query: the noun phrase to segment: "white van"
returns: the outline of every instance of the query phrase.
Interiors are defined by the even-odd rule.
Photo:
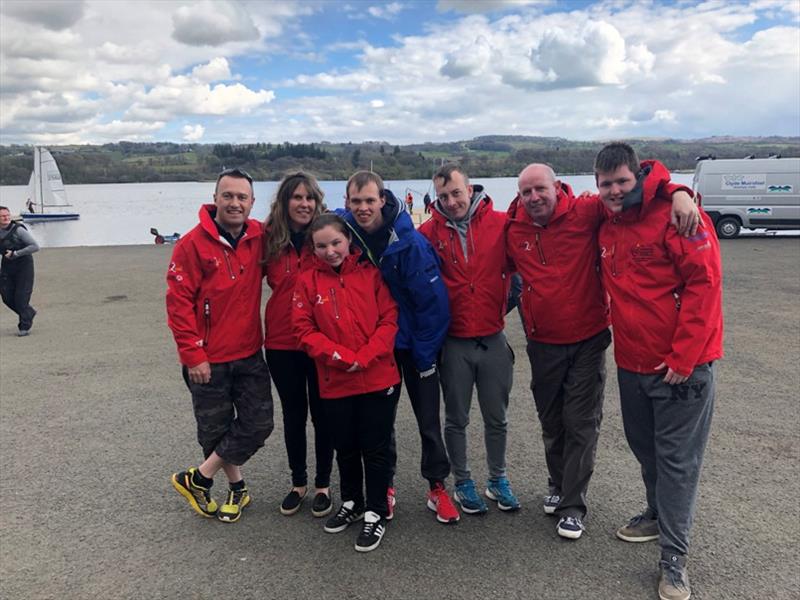
[[[741,228],[774,230],[781,229],[800,229],[800,158],[761,158],[757,159],[701,159],[697,164],[693,182],[693,189],[701,194],[703,208],[713,220],[719,238],[728,239],[737,237]]]

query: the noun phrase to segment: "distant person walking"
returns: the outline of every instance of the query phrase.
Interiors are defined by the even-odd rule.
[[[413,194],[409,191],[407,194],[406,199],[406,204],[409,215],[413,213]]]
[[[261,301],[262,279],[262,225],[249,217],[254,201],[251,176],[237,169],[229,169],[218,175],[213,204],[201,206],[200,223],[176,244],[167,274],[168,289],[166,299],[168,323],[176,341],[184,378],[190,391],[197,425],[197,435],[205,460],[200,465],[172,475],[172,484],[198,514],[230,523],[238,520],[251,499],[240,468],[260,448],[273,429],[273,410],[269,372],[262,353]],[[214,475],[222,469],[230,482],[227,499],[219,508],[210,493]]]
[[[18,327],[18,336],[23,337],[29,335],[33,320],[38,312],[29,304],[34,282],[34,266],[32,254],[39,250],[39,246],[23,224],[12,222],[9,208],[0,205],[0,250],[2,257],[0,264],[0,292],[3,302],[7,306],[19,316]]]
[[[424,204],[424,211],[426,214],[430,214],[431,210],[431,205],[432,201],[431,197],[429,193],[426,193],[423,200]]]

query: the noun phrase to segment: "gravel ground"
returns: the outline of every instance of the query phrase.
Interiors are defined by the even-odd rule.
[[[3,459],[0,524],[1,598],[404,598],[417,597],[464,598],[655,599],[658,551],[656,544],[626,544],[615,539],[614,530],[643,506],[643,490],[636,464],[623,437],[615,378],[610,376],[586,534],[578,542],[563,541],[539,505],[547,484],[540,433],[528,387],[529,371],[518,317],[509,318],[507,333],[517,356],[510,412],[508,471],[524,509],[511,515],[493,509],[484,517],[463,516],[458,526],[441,526],[424,504],[425,485],[419,474],[419,444],[410,405],[403,396],[398,414],[398,509],[380,549],[364,556],[352,550],[356,531],[328,536],[307,507],[292,518],[282,517],[277,508],[290,483],[277,408],[276,431],[245,469],[254,501],[240,522],[232,525],[197,517],[169,485],[169,474],[199,461],[190,398],[180,377],[173,341],[165,323],[164,278],[170,247],[141,246],[42,250],[36,257],[37,281],[33,302],[40,313],[29,338],[16,338],[14,314],[0,308],[0,449]],[[764,237],[724,241],[726,358],[719,363],[717,406],[700,489],[690,568],[695,599],[800,598],[800,577],[797,570],[800,496],[797,391],[800,386],[800,238]],[[474,405],[470,436],[473,473],[479,481],[486,477],[479,412]]]

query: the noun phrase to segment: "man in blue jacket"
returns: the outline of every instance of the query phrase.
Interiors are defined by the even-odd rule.
[[[342,215],[353,233],[354,242],[362,250],[362,260],[369,260],[379,268],[399,308],[398,332],[395,344],[395,356],[417,420],[422,446],[421,471],[430,486],[427,499],[428,508],[436,512],[438,522],[455,524],[459,519],[459,514],[447,492],[444,483],[450,472],[450,465],[442,438],[440,418],[440,395],[436,359],[447,332],[450,318],[447,291],[440,275],[438,258],[427,240],[415,230],[409,215],[391,191],[385,189],[381,178],[373,172],[358,171],[348,180],[346,198],[348,212]],[[394,489],[390,488],[390,512],[394,504]]]

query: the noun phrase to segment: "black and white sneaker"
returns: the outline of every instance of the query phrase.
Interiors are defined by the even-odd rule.
[[[335,515],[329,518],[324,527],[324,531],[328,533],[337,533],[345,530],[351,524],[363,518],[364,514],[363,508],[356,509],[354,501],[345,501]]]
[[[368,552],[377,548],[380,544],[386,528],[387,520],[376,513],[368,510],[364,515],[364,522],[362,531],[357,540],[355,546],[356,551],[363,552]]]
[[[577,517],[567,516],[560,518],[557,527],[557,532],[559,536],[569,539],[579,539],[584,531],[584,527],[581,519]]]
[[[543,507],[544,512],[551,515],[555,513],[557,509],[561,499],[560,495],[556,494],[544,496]]]

